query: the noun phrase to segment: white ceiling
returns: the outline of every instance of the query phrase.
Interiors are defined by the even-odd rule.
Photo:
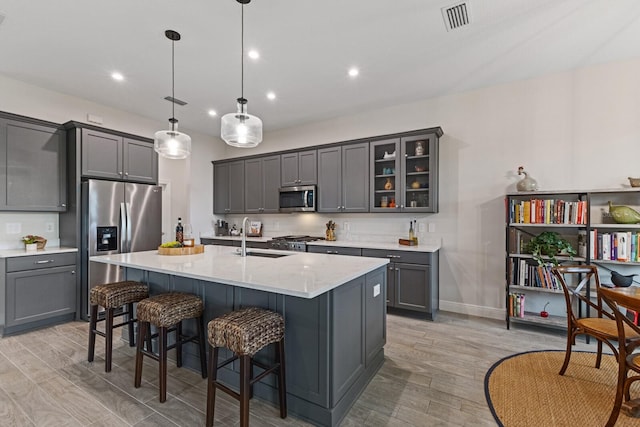
[[[245,96],[249,101],[249,112],[263,119],[265,132],[364,110],[380,108],[604,62],[640,57],[640,0],[468,0],[473,24],[447,33],[440,8],[456,4],[459,0],[254,0],[245,7],[245,49],[256,48],[262,56],[258,61],[245,59]],[[214,108],[220,115],[235,111],[235,99],[240,96],[240,6],[235,0],[1,0],[0,5],[0,74],[19,80],[162,121],[171,117],[171,103],[162,99],[171,93],[171,42],[163,35],[166,28],[181,32],[182,40],[176,43],[176,98],[189,102],[187,106],[175,108],[181,127],[212,135],[219,135],[219,118],[209,118],[207,111]],[[124,73],[126,81],[118,84],[109,77],[114,69]],[[360,77],[349,79],[347,71],[350,66],[360,67]],[[264,96],[270,89],[278,95],[275,103]]]

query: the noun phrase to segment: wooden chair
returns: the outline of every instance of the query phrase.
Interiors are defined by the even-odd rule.
[[[631,289],[627,288],[613,290],[611,289],[602,288],[600,292],[602,298],[611,309],[616,319],[617,331],[619,339],[618,344],[618,361],[619,365],[616,395],[612,412],[606,426],[610,427],[615,425],[617,419],[622,406],[624,396],[625,401],[630,401],[630,387],[633,382],[640,380],[640,353],[632,353],[636,348],[640,346],[640,328],[624,313],[619,309],[623,308],[631,310],[639,308],[637,300],[633,306],[632,301],[628,296]],[[633,376],[628,376],[629,370],[633,371]]]
[[[595,367],[599,369],[601,364],[603,343],[607,344],[618,358],[618,353],[615,343],[618,338],[618,332],[616,322],[613,315],[603,310],[602,300],[600,294],[600,283],[596,266],[590,265],[576,265],[572,266],[561,266],[552,268],[552,273],[561,285],[565,298],[567,313],[567,342],[564,362],[558,374],[563,376],[570,362],[572,347],[575,343],[576,336],[581,334],[590,335],[598,341]],[[579,317],[574,310],[574,303],[588,305],[592,310],[591,317]],[[586,288],[591,283],[595,283],[595,303],[587,298],[585,292]]]

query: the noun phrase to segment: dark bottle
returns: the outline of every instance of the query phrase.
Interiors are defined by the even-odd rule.
[[[181,243],[182,245],[183,241],[184,234],[183,231],[183,226],[181,222],[181,218],[179,216],[178,221],[178,223],[176,227],[176,236],[175,240]]]

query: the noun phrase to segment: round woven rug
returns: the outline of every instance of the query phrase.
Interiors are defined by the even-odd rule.
[[[497,362],[490,368],[485,377],[485,395],[489,406],[499,426],[513,427],[538,426],[604,426],[612,409],[615,396],[617,371],[617,361],[613,356],[604,354],[600,370],[595,368],[595,353],[573,352],[569,366],[564,376],[558,374],[564,359],[564,351],[540,351],[516,354],[505,358]],[[621,413],[615,426],[640,426],[640,418],[632,418]],[[631,398],[638,397],[640,382],[636,382],[631,391]]]

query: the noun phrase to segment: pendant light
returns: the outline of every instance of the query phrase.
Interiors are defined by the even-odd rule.
[[[250,0],[236,0],[242,5],[241,20],[241,97],[237,99],[237,112],[224,115],[221,120],[221,137],[228,145],[236,147],[247,148],[256,147],[262,140],[262,121],[257,117],[247,113],[247,100],[244,95],[244,5],[250,3]]]
[[[169,120],[171,125],[169,130],[157,131],[154,136],[154,150],[161,156],[171,159],[185,159],[191,154],[191,138],[184,133],[178,132],[178,121],[175,117],[175,68],[174,47],[175,41],[178,41],[182,38],[178,32],[171,30],[165,30],[165,36],[172,41],[172,94],[171,98],[172,106],[172,116]]]

